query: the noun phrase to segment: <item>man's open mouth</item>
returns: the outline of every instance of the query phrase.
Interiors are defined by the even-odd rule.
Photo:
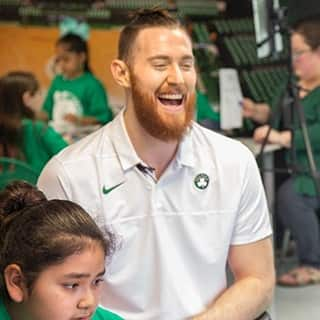
[[[157,97],[161,103],[162,104],[168,106],[179,106],[183,103],[184,97],[184,95],[175,93],[176,94],[161,94],[157,96]]]

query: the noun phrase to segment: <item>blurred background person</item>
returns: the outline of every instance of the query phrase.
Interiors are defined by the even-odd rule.
[[[37,111],[41,108],[42,98],[38,82],[32,73],[21,71],[15,71],[7,74],[0,78],[0,156],[5,157],[18,159],[27,162],[35,171],[39,173],[50,158],[64,148],[67,144],[63,138],[52,128],[40,120],[35,120]]]
[[[320,207],[319,199],[312,176],[311,176],[305,144],[301,129],[297,120],[291,125],[294,129],[280,131],[272,129],[268,137],[268,143],[275,143],[287,148],[295,148],[298,172],[280,186],[277,199],[278,201],[277,212],[284,226],[290,230],[296,242],[299,266],[282,275],[278,280],[278,284],[290,286],[297,286],[320,283],[320,238],[319,221],[316,210]],[[320,18],[300,22],[295,26],[291,35],[292,57],[292,63],[294,71],[298,79],[299,98],[304,111],[310,140],[317,168],[320,169]],[[254,141],[261,142],[265,139],[269,126],[265,125],[256,129],[254,133]]]
[[[78,24],[74,25],[76,23],[73,19],[69,19],[64,23],[72,25],[70,29],[69,26],[63,28],[65,33],[58,40],[56,44],[56,67],[61,74],[56,75],[51,84],[42,108],[47,114],[49,120],[53,120],[54,126],[59,130],[68,130],[69,125],[85,126],[99,124],[104,124],[113,119],[112,111],[108,103],[106,91],[102,83],[93,74],[89,65],[89,52],[87,43],[85,39],[87,35],[86,30],[81,29],[77,31]]]

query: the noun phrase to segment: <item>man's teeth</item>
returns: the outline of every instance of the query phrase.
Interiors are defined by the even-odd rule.
[[[162,99],[175,100],[179,100],[183,98],[183,95],[181,94],[163,94],[158,96],[160,97],[158,98]]]

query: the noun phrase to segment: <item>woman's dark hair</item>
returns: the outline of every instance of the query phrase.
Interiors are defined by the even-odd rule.
[[[23,93],[28,92],[32,95],[36,93],[39,89],[39,85],[38,82],[32,73],[19,71],[11,72],[0,78],[0,156],[19,158],[21,157],[20,145],[22,138],[22,134],[21,130],[22,124],[22,119],[25,118],[34,119],[35,115],[31,108],[27,107],[24,103],[23,98]]]
[[[84,71],[90,72],[92,73],[91,69],[89,65],[89,51],[88,47],[87,42],[77,35],[72,33],[67,33],[67,34],[59,38],[56,44],[56,46],[62,45],[65,46],[66,50],[71,52],[80,53],[85,53]]]
[[[114,242],[112,234],[106,231],[104,235],[87,212],[78,205],[70,201],[64,200],[47,200],[44,194],[35,187],[25,182],[16,181],[6,187],[0,194],[0,292],[8,298],[4,280],[4,269],[11,264],[19,265],[24,275],[27,288],[31,292],[35,281],[39,273],[49,266],[62,263],[66,258],[87,248],[94,242],[99,244],[108,258],[114,250]]]
[[[293,28],[293,31],[300,34],[304,37],[306,43],[310,46],[312,50],[317,50],[320,46],[320,17],[316,17],[318,18],[313,18],[311,19],[298,22]]]

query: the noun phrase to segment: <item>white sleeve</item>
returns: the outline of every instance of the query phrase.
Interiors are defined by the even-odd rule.
[[[233,232],[232,243],[233,245],[249,243],[257,241],[269,236],[272,234],[272,230],[270,221],[270,217],[265,194],[259,170],[255,159],[249,151],[248,156],[248,161],[243,173],[240,199],[238,214],[236,224]]]
[[[62,165],[56,157],[53,157],[47,164],[42,171],[38,179],[37,184],[38,188],[45,194],[48,199],[69,199],[68,193],[69,195],[67,184],[68,179],[67,178]]]

